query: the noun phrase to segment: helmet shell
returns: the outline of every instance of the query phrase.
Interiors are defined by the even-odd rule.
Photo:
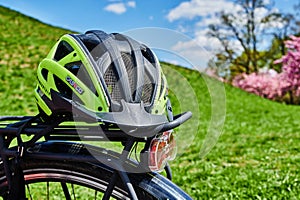
[[[108,34],[102,31],[89,31],[84,34],[67,34],[62,36],[52,48],[46,58],[42,60],[37,69],[37,76],[38,82],[35,91],[35,97],[39,108],[41,112],[49,116],[59,113],[70,112],[56,105],[51,94],[54,91],[64,97],[78,103],[85,109],[95,112],[108,112],[121,110],[121,100],[130,103],[136,103],[140,104],[142,101],[146,111],[153,114],[163,114],[166,112],[167,92],[167,84],[166,79],[162,71],[158,60],[154,53],[145,45],[138,42],[127,36],[120,34]]]

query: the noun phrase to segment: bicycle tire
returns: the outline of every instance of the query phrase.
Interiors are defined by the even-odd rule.
[[[30,185],[36,183],[49,183],[47,182],[62,183],[60,182],[71,184],[73,188],[73,184],[92,189],[104,193],[112,174],[112,169],[102,164],[58,160],[36,159],[25,158],[22,163],[22,167],[25,178],[25,183],[27,186],[27,191]],[[134,188],[139,199],[192,199],[173,183],[157,173],[145,173],[143,174],[129,174],[130,181]],[[53,142],[44,142],[36,145],[38,145],[39,152],[40,151],[47,149],[47,151],[57,152],[57,147],[58,145],[68,153],[78,143]],[[116,184],[112,196],[117,199],[129,199],[129,197],[126,189],[120,178],[116,182]],[[7,199],[7,182],[2,163],[0,165],[0,195],[3,199]],[[75,153],[82,155],[82,153],[87,151],[80,151]],[[83,199],[87,199],[85,196]]]

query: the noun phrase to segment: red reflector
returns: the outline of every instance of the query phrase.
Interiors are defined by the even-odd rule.
[[[149,160],[148,164],[151,171],[162,171],[169,160],[174,160],[176,156],[177,151],[176,142],[173,134],[172,131],[166,131],[153,139],[151,142],[149,150]]]

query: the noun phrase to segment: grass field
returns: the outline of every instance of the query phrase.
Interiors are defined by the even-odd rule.
[[[205,81],[207,78],[197,72],[168,64],[163,62],[163,68],[167,75],[171,91],[175,113],[189,108],[195,113],[194,117],[184,128],[185,132],[178,135],[180,145],[189,144],[180,150],[181,155],[171,163],[175,182],[195,199],[300,199],[300,107],[275,103],[247,93],[225,84],[226,97],[225,102],[220,102],[220,109],[222,109],[222,103],[226,103],[226,119],[218,142],[208,155],[200,158],[200,151],[212,117],[212,100]],[[39,62],[48,52],[59,36],[69,31],[50,26],[0,6],[0,115],[32,115],[37,113],[33,92],[35,85],[35,71]],[[194,93],[187,93],[183,83],[188,83]],[[182,76],[174,76],[174,72]],[[179,100],[180,94],[184,97]],[[176,101],[175,94],[178,98]]]
[[[207,128],[207,123],[202,123],[195,139],[190,147],[173,163],[172,163],[175,181],[179,185],[196,199],[300,199],[300,148],[299,144],[300,140],[300,107],[296,106],[289,106],[269,101],[225,85],[226,93],[226,120],[224,126],[223,132],[217,144],[207,156],[202,159],[198,156],[202,143],[201,139]],[[204,114],[204,121],[209,121],[210,115],[205,111],[209,110],[209,101],[203,90],[199,89],[203,81],[191,79],[191,84],[199,94],[200,109]],[[183,73],[187,70],[181,69],[177,69]],[[187,77],[198,72],[191,72]]]

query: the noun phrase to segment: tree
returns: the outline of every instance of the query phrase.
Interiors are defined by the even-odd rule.
[[[273,35],[274,39],[274,41],[280,44],[277,46],[280,51],[281,55],[285,55],[285,47],[284,42],[291,33],[296,32],[297,28],[295,26],[295,16],[289,13],[271,13],[271,14],[264,18],[262,22],[266,24],[267,28],[263,33],[267,35]],[[277,23],[277,27],[276,25],[272,25],[272,21],[273,23]],[[267,29],[269,28],[270,30]]]
[[[232,82],[233,85],[247,91],[269,99],[280,101],[285,101],[292,104],[300,104],[300,37],[291,36],[289,40],[285,42],[285,46],[287,50],[287,53],[279,59],[274,62],[278,64],[282,64],[282,71],[279,73],[272,69],[260,70],[260,72],[254,72],[250,74],[241,74],[235,77]]]
[[[262,67],[260,63],[262,59],[269,59],[268,63],[271,64],[274,59],[272,53],[268,54],[266,51],[260,52],[266,48],[263,42],[268,40],[271,44],[271,38],[275,38],[279,41],[281,41],[280,45],[281,49],[279,57],[285,53],[284,48],[283,41],[289,32],[292,21],[292,15],[283,15],[272,9],[274,4],[269,2],[268,0],[235,0],[236,8],[234,11],[223,11],[217,14],[221,23],[208,25],[210,30],[208,34],[210,36],[218,39],[222,47],[221,51],[217,54],[223,54],[226,60],[230,62],[232,66],[239,70],[240,73],[244,72],[248,74],[255,71]],[[283,28],[282,31],[278,31],[279,28]],[[223,61],[224,57],[222,57]]]
[[[283,79],[288,83],[288,87],[287,90],[289,91],[290,97],[290,102],[294,104],[299,103],[300,93],[300,37],[292,36],[291,35],[290,40],[289,40],[285,42],[285,45],[288,50],[286,54],[280,59],[277,60],[276,63],[281,63],[282,65],[282,71]]]

